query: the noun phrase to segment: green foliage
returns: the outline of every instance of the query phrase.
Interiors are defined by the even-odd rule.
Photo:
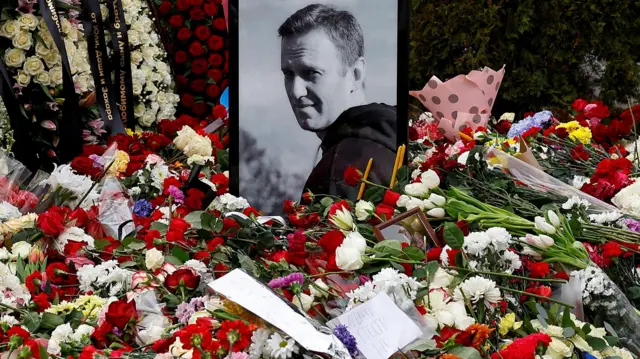
[[[640,80],[640,2],[633,0],[521,0],[479,1],[457,0],[444,1],[426,0],[412,0],[410,55],[410,89],[421,89],[433,74],[443,80],[487,66],[497,70],[506,64],[506,73],[492,114],[499,115],[504,112],[537,111],[545,107],[561,106],[565,107],[578,97],[593,98],[593,89],[599,88],[601,98],[610,105],[616,102],[626,106],[628,96],[638,96]],[[599,61],[604,65],[601,71],[590,69]]]

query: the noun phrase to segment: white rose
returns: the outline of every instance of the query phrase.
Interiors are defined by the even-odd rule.
[[[143,87],[142,83],[138,81],[133,80],[132,86],[133,94],[138,96],[142,93]]]
[[[150,112],[146,112],[140,119],[140,122],[142,126],[144,126],[148,127],[152,125],[155,122],[156,118],[154,114]]]
[[[367,247],[367,243],[365,238],[358,232],[353,231],[348,233],[343,241],[342,246],[353,248],[357,249],[361,254],[365,253]]]
[[[572,349],[568,346],[562,341],[553,337],[552,340],[547,349],[545,354],[549,356],[553,359],[561,359],[572,356]]]
[[[89,88],[90,85],[88,76],[84,75],[77,76],[74,78],[74,82],[76,86],[77,89],[82,93],[87,92]]]
[[[4,22],[0,28],[0,35],[1,35],[8,38],[12,38],[19,32],[20,28],[20,27],[17,21],[13,20],[6,20],[8,21]]]
[[[52,68],[56,66],[61,64],[61,59],[60,55],[56,52],[52,51],[41,58],[45,61],[45,62],[49,68]]]
[[[25,60],[25,54],[24,50],[17,48],[13,48],[5,52],[5,62],[7,66],[12,67],[20,67],[23,63]]]
[[[49,70],[50,83],[53,85],[61,85],[63,81],[62,73],[62,69],[58,66],[53,68]]]
[[[20,241],[22,242],[15,243],[12,245],[11,254],[11,258],[15,260],[18,256],[23,259],[29,258],[28,257],[32,247],[29,243],[25,241]]]
[[[130,29],[128,31],[128,38],[130,45],[131,45],[135,46],[140,45],[141,41],[140,40],[140,35],[136,30]]]
[[[73,40],[71,41],[77,42],[78,40],[79,31],[77,30],[73,27],[72,26],[67,34],[66,32],[66,39]]]
[[[134,106],[134,116],[138,117],[142,117],[144,114],[146,110],[145,104],[141,103]]]
[[[32,14],[23,14],[19,19],[19,26],[22,28],[31,30],[35,30],[37,27],[39,22],[36,16]]]
[[[13,39],[12,43],[14,47],[20,48],[25,50],[29,50],[33,44],[33,39],[30,33],[27,31],[22,30],[17,33]]]
[[[336,264],[341,270],[348,271],[352,271],[360,269],[364,264],[361,257],[361,253],[358,249],[349,247],[345,247],[344,245],[340,245],[336,250]]]
[[[429,189],[433,189],[438,187],[440,183],[440,179],[437,173],[430,169],[428,171],[424,172],[421,176],[421,182],[426,185]]]
[[[143,61],[143,57],[141,52],[139,51],[133,51],[131,54],[131,62],[136,65],[138,65]]]
[[[146,59],[153,59],[155,56],[157,52],[157,49],[152,47],[146,47],[142,49],[142,51],[143,57]]]
[[[31,76],[26,73],[22,70],[19,70],[17,75],[16,77],[16,81],[18,85],[19,86],[24,87],[28,86],[31,81]]]
[[[155,248],[151,249],[147,250],[145,257],[145,264],[147,269],[151,270],[155,270],[161,267],[164,262],[164,254]]]
[[[375,209],[374,205],[370,202],[362,200],[361,200],[356,203],[355,210],[355,212],[356,216],[359,221],[365,221],[371,214],[374,210]]]
[[[49,73],[45,71],[38,74],[36,76],[34,80],[37,83],[47,86],[50,84],[50,77]]]
[[[68,19],[61,17],[60,20],[62,31],[62,32],[66,34],[70,31],[71,31],[72,26]]]
[[[188,156],[198,155],[205,156],[211,156],[213,150],[211,141],[208,137],[198,136],[194,136],[189,143],[182,151]]]
[[[34,76],[46,70],[45,69],[43,62],[36,56],[32,56],[27,59],[26,60],[23,66],[24,71],[28,74],[32,76]]]
[[[37,55],[42,58],[51,52],[52,52],[48,47],[41,42],[39,42],[41,41],[37,42],[35,48],[36,52],[36,56]]]

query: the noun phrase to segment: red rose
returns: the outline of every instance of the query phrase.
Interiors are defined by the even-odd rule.
[[[197,80],[193,80],[190,85],[191,90],[195,92],[203,92],[206,86],[206,81],[203,79],[195,79]]]
[[[135,301],[127,302],[125,298],[124,298],[117,301],[110,303],[107,311],[105,317],[106,321],[112,325],[122,330],[126,327],[129,322],[137,320],[138,316],[136,308]]]
[[[163,1],[159,8],[159,11],[161,15],[165,15],[169,13],[172,9],[172,5],[171,2],[167,1]]]
[[[190,267],[189,267],[179,269],[172,273],[168,275],[166,279],[165,284],[170,291],[175,292],[182,284],[187,289],[193,289],[197,288],[200,282],[200,278],[196,271]]]
[[[184,87],[187,85],[188,81],[185,76],[181,75],[176,75],[175,79],[178,86],[179,87]]]
[[[359,184],[362,180],[362,176],[363,176],[362,172],[355,167],[356,166],[348,166],[345,170],[343,174],[344,181],[347,185],[351,186],[355,186]]]
[[[583,111],[586,106],[589,103],[585,100],[581,99],[577,99],[573,102],[572,107],[575,111],[579,112]]]
[[[351,208],[346,200],[342,200],[337,202],[336,202],[331,205],[328,214],[330,215],[334,215],[338,210],[342,210],[351,211]]]
[[[336,249],[341,245],[344,239],[344,235],[341,231],[337,230],[333,230],[326,233],[322,236],[318,242],[318,245],[322,248],[324,252],[330,254],[335,253]]]
[[[190,11],[190,18],[193,20],[197,21],[202,20],[205,18],[205,14],[204,11],[198,8],[195,8]]]
[[[284,200],[283,203],[283,209],[285,213],[289,214],[294,212],[295,210],[295,202],[294,202],[291,200]]]
[[[186,11],[189,7],[189,0],[178,0],[176,4],[176,8],[180,11]]]
[[[171,230],[166,233],[166,239],[168,242],[175,243],[175,242],[184,243],[185,239],[184,233],[179,231]]]
[[[216,83],[218,83],[222,78],[222,72],[218,69],[212,69],[207,71],[207,77],[211,79]]]
[[[550,274],[550,271],[548,263],[544,262],[534,262],[529,265],[529,269],[531,277],[534,278],[544,278]]]
[[[396,192],[390,190],[386,190],[383,200],[383,203],[389,206],[395,207],[397,202],[400,197],[400,194]]]
[[[208,46],[209,50],[216,51],[217,51],[221,50],[224,46],[224,41],[222,37],[216,35],[212,35],[208,40]]]
[[[211,32],[208,26],[200,25],[196,27],[195,32],[196,37],[202,41],[205,41],[209,39],[211,35]]]
[[[206,264],[209,264],[211,257],[211,255],[206,251],[199,251],[193,254],[193,259],[198,260]]]
[[[184,27],[180,29],[177,35],[178,40],[183,41],[184,41],[188,40],[191,36],[191,32],[188,28]]]
[[[89,217],[87,213],[84,209],[80,208],[78,208],[70,213],[69,216],[69,221],[74,223],[74,226],[78,227],[82,227],[86,226],[89,222]]]
[[[213,252],[220,246],[225,244],[224,238],[222,237],[216,237],[211,240],[207,242],[207,249],[209,252]]]
[[[303,203],[308,204],[312,203],[314,198],[314,196],[312,192],[308,191],[303,193],[302,198]]]
[[[198,116],[202,116],[206,113],[207,109],[207,104],[204,102],[196,102],[192,108],[193,113]]]
[[[190,0],[190,5],[193,7],[199,7],[203,5],[204,1],[205,0]]]
[[[262,213],[262,212],[257,210],[255,207],[251,206],[249,206],[243,210],[243,214],[249,217],[253,216],[257,217],[263,214]]]
[[[193,96],[187,93],[188,94],[183,94],[181,98],[181,104],[185,106],[186,107],[190,108],[192,107],[194,103],[194,99]]]
[[[188,56],[186,52],[182,51],[178,51],[175,55],[175,57],[176,63],[180,64],[186,62],[188,58]]]
[[[193,57],[197,57],[203,55],[205,52],[205,50],[201,43],[197,41],[195,41],[190,44],[189,48],[189,52]]]
[[[206,92],[207,97],[214,99],[218,98],[220,95],[220,89],[216,84],[212,84],[207,87]]]
[[[185,206],[192,210],[197,210],[201,209],[202,205],[202,200],[204,197],[204,193],[198,189],[192,188],[187,191],[187,195],[184,202]]]
[[[180,15],[174,15],[169,18],[168,22],[170,26],[171,27],[175,29],[180,28],[183,26],[184,20],[182,16]]]
[[[104,154],[105,150],[106,149],[102,146],[93,144],[88,144],[84,145],[82,150],[82,154],[87,157],[93,154],[100,155]]]
[[[610,114],[608,106],[607,106],[600,104],[590,104],[585,107],[585,109],[584,113],[587,118],[594,118],[603,119],[607,118],[611,115]]]
[[[206,72],[208,67],[207,61],[203,58],[198,58],[194,60],[192,64],[191,69],[193,73],[198,75],[202,74]]]
[[[377,204],[375,211],[378,217],[379,217],[384,220],[388,220],[394,217],[394,208],[390,206],[383,203],[382,203],[378,205]]]
[[[227,115],[227,111],[225,106],[223,105],[215,105],[212,112],[214,120],[215,119],[222,119],[226,117]]]
[[[94,166],[93,168],[94,161],[91,159],[87,157],[77,157],[72,160],[71,166],[74,170],[80,174],[85,175],[89,175],[93,172]]]
[[[223,18],[217,18],[213,20],[212,24],[214,28],[215,29],[221,31],[227,30],[226,29],[226,20]]]
[[[49,210],[39,215],[37,221],[37,225],[42,231],[46,235],[57,238],[60,233],[64,230],[64,223],[63,225],[64,218],[60,213],[56,211]]]
[[[208,17],[212,17],[216,15],[218,11],[218,8],[216,4],[208,3],[206,4],[204,4],[204,10],[205,12]]]
[[[221,67],[219,66],[223,63],[223,59],[221,55],[217,54],[211,54],[208,59],[209,64],[213,67]]]

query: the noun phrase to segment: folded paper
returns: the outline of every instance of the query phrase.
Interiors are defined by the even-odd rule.
[[[459,132],[469,127],[475,129],[480,126],[486,126],[491,114],[491,110],[503,79],[505,70],[504,66],[498,72],[486,67],[481,71],[475,70],[466,75],[459,75],[445,82],[434,76],[429,80],[421,91],[410,91],[410,95],[418,98],[421,102],[433,115],[439,122],[439,130],[450,140],[459,139]]]

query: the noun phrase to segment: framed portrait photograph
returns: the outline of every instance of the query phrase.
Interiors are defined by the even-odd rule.
[[[311,191],[315,196],[332,195],[355,200],[359,189],[344,184],[343,172],[351,164],[364,172],[369,160],[374,159],[368,180],[386,185],[390,182],[398,146],[407,142],[408,110],[408,52],[409,0],[229,0],[230,54],[231,67],[230,74],[230,192],[247,199],[252,205],[268,214],[282,214],[282,199],[299,200],[304,192]]]
[[[408,211],[375,226],[374,229],[374,234],[379,241],[388,240],[397,240],[422,249],[426,252],[433,247],[441,247],[445,245],[437,236],[436,232],[430,224],[425,214],[419,208],[415,208]]]

